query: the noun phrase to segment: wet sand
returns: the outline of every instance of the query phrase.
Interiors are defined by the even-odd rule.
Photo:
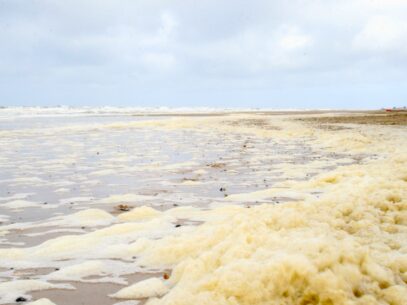
[[[118,285],[107,283],[88,283],[70,282],[75,288],[75,290],[56,290],[58,289],[38,291],[32,294],[34,299],[47,298],[53,300],[54,303],[62,305],[71,305],[73,301],[76,305],[100,304],[112,304],[112,302],[119,302],[124,300],[113,300],[107,295],[112,294],[123,287],[122,285]],[[151,277],[163,277],[163,272],[158,273],[139,273],[127,276],[126,275],[126,280],[130,283],[141,281]],[[145,304],[146,300],[144,299],[139,299],[139,305]]]

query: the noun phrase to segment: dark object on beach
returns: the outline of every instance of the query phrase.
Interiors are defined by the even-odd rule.
[[[227,190],[223,187],[222,187],[218,190],[222,192],[226,191]]]
[[[215,163],[217,162],[213,163],[207,164],[208,167],[215,168],[223,168],[227,165],[224,163]]]
[[[116,208],[121,211],[129,211],[130,209],[130,207],[128,205],[124,204],[119,204]]]
[[[163,276],[164,279],[167,280],[168,280],[170,276],[169,275],[168,273],[164,273]]]
[[[27,299],[23,297],[19,297],[14,301],[19,302],[26,302],[27,300]]]
[[[181,227],[181,224],[176,224],[175,227]]]
[[[345,115],[325,117],[312,117],[302,118],[298,120],[309,122],[312,123],[316,123],[319,128],[331,129],[331,127],[338,128],[347,129],[343,126],[333,126],[328,124],[350,124],[348,123],[357,124],[384,125],[398,125],[407,126],[407,111],[401,109],[401,110],[389,112],[377,111],[368,112],[362,115]]]

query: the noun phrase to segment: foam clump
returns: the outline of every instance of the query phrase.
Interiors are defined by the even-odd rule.
[[[120,220],[127,221],[136,221],[150,219],[160,215],[160,212],[150,207],[144,206],[136,208],[135,208],[128,212],[120,214],[117,218]]]
[[[121,278],[120,275],[134,273],[140,271],[140,268],[133,264],[130,266],[124,262],[116,260],[89,260],[84,262],[76,263],[64,267],[45,276],[47,280],[87,282],[90,283],[94,283],[107,282],[121,284],[127,284],[127,281]]]
[[[112,305],[136,305],[140,303],[140,301],[134,300],[125,300],[127,301],[118,302]]]
[[[115,298],[124,299],[134,299],[154,297],[158,297],[163,295],[168,292],[169,288],[163,282],[163,281],[157,278],[152,278],[142,281],[120,290],[116,293],[110,296]]]
[[[111,258],[111,249],[119,245],[123,245],[128,248],[128,243],[143,237],[156,238],[174,231],[171,221],[172,217],[167,217],[140,222],[129,222],[116,224],[84,234],[78,235],[65,235],[50,239],[37,246],[25,248],[16,248],[0,249],[0,257],[3,257],[0,261],[0,266],[4,267],[11,263],[19,265],[27,261],[36,261],[49,262],[53,260],[61,260],[78,258],[79,259],[84,259],[104,257],[108,254]],[[128,258],[122,248],[119,255],[112,258]]]
[[[92,261],[87,261],[82,263],[66,267],[65,267],[48,275],[47,274],[47,278],[51,280],[74,280],[79,281],[83,278],[89,276],[97,275],[103,268],[103,262],[95,260],[90,260]]]
[[[27,303],[27,305],[57,305],[48,299],[46,298],[41,298],[41,299],[31,302]]]
[[[57,217],[56,220],[60,220],[60,224],[59,222],[58,225],[67,226],[74,226],[72,225],[81,226],[99,226],[106,225],[110,224],[115,221],[115,217],[107,212],[100,209],[86,209],[73,214],[67,216]]]
[[[5,208],[13,210],[16,212],[20,211],[26,208],[35,207],[39,206],[40,205],[36,202],[29,201],[25,200],[18,199],[18,200],[9,201],[9,202],[1,204],[2,207]]]

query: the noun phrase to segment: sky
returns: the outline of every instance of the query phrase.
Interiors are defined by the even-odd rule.
[[[258,108],[330,108],[341,109],[348,108],[369,109],[407,105],[407,0],[227,0],[23,0],[0,0],[0,106],[47,106],[60,105],[83,106],[183,107]]]

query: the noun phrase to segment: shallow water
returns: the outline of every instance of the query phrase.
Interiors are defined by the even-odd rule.
[[[10,130],[23,133],[4,133],[1,139],[0,164],[0,202],[4,203],[13,201],[12,197],[21,195],[19,200],[34,202],[35,206],[16,210],[0,206],[0,213],[9,216],[11,222],[38,221],[54,215],[91,207],[101,207],[111,211],[114,205],[100,203],[102,199],[110,196],[130,193],[146,196],[141,202],[127,202],[134,206],[147,204],[164,210],[176,204],[181,205],[192,204],[207,205],[217,200],[223,200],[224,195],[247,192],[270,187],[276,182],[287,178],[274,167],[280,163],[305,163],[315,160],[336,160],[344,154],[322,154],[314,151],[306,142],[277,142],[270,139],[266,141],[249,135],[218,133],[209,134],[195,130],[162,130],[127,128],[118,130],[100,129],[86,129],[88,126],[139,121],[139,117],[119,116],[104,117],[90,116],[86,117],[38,118],[18,119],[1,123]],[[154,117],[143,117],[142,120],[157,119]],[[218,191],[221,187],[226,188],[224,192]],[[27,129],[30,133],[24,134]]]

